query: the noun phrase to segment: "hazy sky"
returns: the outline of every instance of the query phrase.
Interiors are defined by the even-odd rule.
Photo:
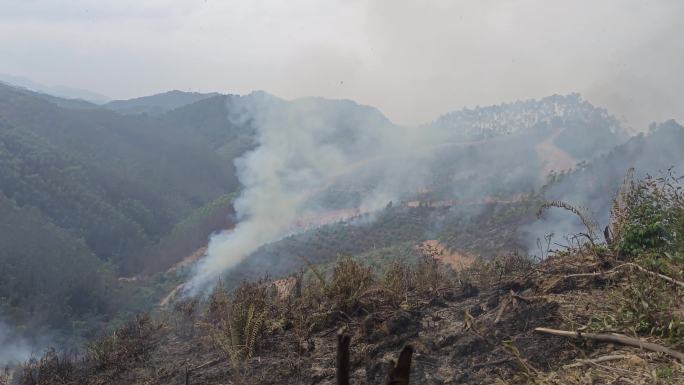
[[[469,1],[325,0],[0,0],[0,73],[25,76],[47,85],[67,85],[91,90],[116,98],[128,98],[172,89],[245,93],[259,88],[285,98],[314,95],[350,99],[377,107],[397,123],[414,123],[433,120],[438,114],[459,108],[576,91],[640,128],[648,122],[673,117],[684,121],[684,6],[680,0],[475,0]]]

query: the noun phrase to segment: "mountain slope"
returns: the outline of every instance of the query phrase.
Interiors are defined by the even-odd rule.
[[[237,188],[235,177],[226,172],[220,159],[211,151],[194,143],[188,143],[185,136],[150,119],[122,116],[103,109],[79,110],[61,108],[54,104],[7,87],[0,87],[0,137],[2,164],[0,168],[0,189],[21,206],[35,206],[57,224],[83,237],[94,252],[103,259],[120,258],[148,243],[156,240],[192,210],[213,199]]]
[[[88,109],[99,108],[96,104],[80,99],[72,99],[64,98],[45,93],[35,91],[8,83],[0,82],[0,87],[13,90],[15,92],[20,93],[35,98],[44,100],[60,107],[72,109]]]
[[[10,314],[23,319],[33,327],[48,326],[58,328],[65,318],[94,311],[104,311],[97,308],[107,302],[99,280],[90,281],[99,270],[106,269],[106,265],[89,250],[85,243],[68,232],[54,225],[35,208],[20,208],[16,203],[0,193],[0,252],[0,296],[2,300],[0,311],[5,317]],[[32,313],[27,306],[18,307],[22,304],[31,304],[40,310]],[[69,265],[67,271],[61,268]]]
[[[624,143],[615,147],[610,151],[581,164],[572,172],[558,176],[546,189],[546,193],[549,199],[562,200],[577,204],[587,208],[594,214],[605,213],[597,218],[602,223],[606,223],[608,219],[606,215],[611,204],[612,194],[622,182],[628,169],[634,168],[636,178],[642,178],[647,174],[658,176],[672,167],[676,175],[682,174],[684,170],[684,127],[672,120],[659,124],[653,125],[648,133],[635,136]]]
[[[52,343],[67,347],[70,340],[92,335],[107,324],[148,308],[166,291],[169,278],[157,277],[149,281],[117,281],[117,276],[160,272],[185,255],[186,249],[173,246],[181,242],[203,242],[211,232],[230,225],[231,200],[224,197],[238,188],[237,178],[214,151],[188,133],[147,117],[129,117],[95,106],[72,108],[69,101],[0,84],[0,234],[0,311],[4,324],[32,330],[27,339],[34,337],[45,343],[43,335],[50,335]]]
[[[102,107],[124,114],[140,114],[159,115],[177,108],[214,96],[219,95],[216,93],[206,93],[186,92],[175,90],[158,94],[125,100],[116,100],[105,103]]]

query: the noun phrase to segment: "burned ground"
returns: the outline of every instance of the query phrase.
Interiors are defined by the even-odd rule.
[[[342,327],[351,337],[351,384],[382,384],[392,361],[404,345],[411,344],[414,349],[411,384],[552,383],[630,383],[634,378],[645,383],[658,377],[661,383],[676,383],[683,378],[682,366],[666,356],[628,347],[546,335],[535,331],[537,327],[590,331],[601,314],[616,314],[617,294],[636,277],[630,270],[611,272],[618,263],[593,252],[553,257],[540,264],[532,264],[519,256],[508,256],[476,264],[456,274],[434,260],[425,260],[413,267],[396,265],[381,278],[350,259],[341,260],[326,282],[303,275],[295,276],[298,282],[286,297],[279,296],[269,282],[244,284],[242,295],[216,291],[206,304],[195,301],[177,302],[174,309],[156,315],[155,319],[144,318],[92,346],[90,355],[81,362],[73,362],[67,378],[56,379],[43,361],[24,372],[23,384],[335,384],[336,334]],[[259,313],[264,316],[254,340],[225,345],[216,342],[216,332],[230,334],[239,321],[221,306],[235,313],[246,306],[250,318],[240,325],[246,332]],[[607,355],[619,357],[600,364],[585,363]],[[355,274],[358,291],[344,292],[354,287],[343,284]],[[100,346],[101,357],[93,359],[93,347]]]

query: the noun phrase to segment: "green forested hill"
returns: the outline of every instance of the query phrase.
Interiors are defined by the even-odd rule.
[[[52,328],[73,329],[75,320],[107,319],[131,307],[116,276],[159,272],[187,252],[188,245],[204,242],[209,233],[228,224],[230,200],[225,197],[238,189],[238,182],[227,162],[202,140],[195,139],[193,133],[156,118],[141,116],[126,116],[98,107],[85,109],[28,91],[0,84],[0,313],[24,325],[40,325]],[[176,248],[180,239],[186,248]],[[192,221],[192,228],[180,225]]]
[[[105,314],[109,311],[108,307],[111,302],[106,287],[113,282],[113,275],[107,264],[96,257],[83,241],[67,231],[56,226],[37,209],[28,207],[20,208],[16,203],[0,193],[0,277],[0,311],[4,317],[10,316],[22,325],[43,326],[58,328],[66,326],[66,321],[75,317],[81,318],[87,315]]]
[[[255,129],[249,120],[235,120],[230,118],[231,111],[239,106],[243,101],[252,98],[248,96],[243,97],[231,95],[217,95],[171,111],[159,117],[160,123],[165,126],[173,126],[195,141],[200,141],[218,155],[224,162],[225,170],[234,174],[235,170],[232,160],[240,156],[247,150],[256,147]]]
[[[197,141],[189,141],[185,133],[156,120],[140,117],[125,117],[103,109],[83,110],[61,108],[51,103],[3,86],[0,90],[0,192],[15,201],[19,207],[34,207],[58,226],[85,240],[88,247],[99,257],[114,262],[149,244],[157,241],[193,210],[237,188],[237,181],[220,158]]]

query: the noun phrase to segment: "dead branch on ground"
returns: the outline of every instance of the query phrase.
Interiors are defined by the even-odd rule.
[[[639,348],[655,352],[664,353],[681,361],[684,362],[684,353],[673,350],[661,345],[649,342],[619,334],[613,333],[600,334],[594,333],[585,333],[545,328],[534,328],[538,332],[558,336],[579,339],[588,339],[605,342],[610,342]]]

